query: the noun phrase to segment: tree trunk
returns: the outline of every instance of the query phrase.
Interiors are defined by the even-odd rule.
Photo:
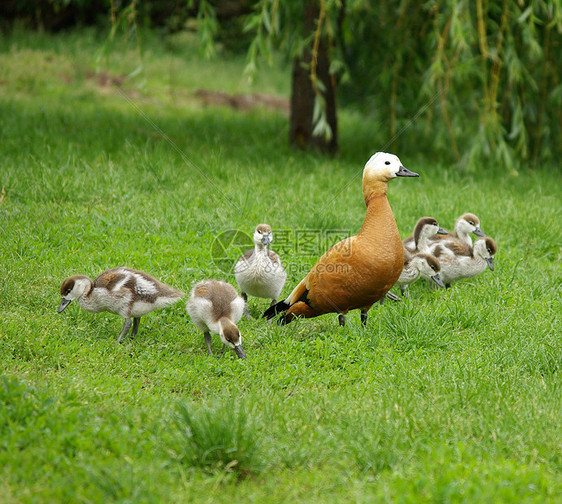
[[[317,80],[322,82],[324,89],[322,93],[326,106],[326,118],[332,132],[331,138],[327,139],[324,134],[317,136],[313,135],[314,125],[313,120],[314,106],[316,94],[310,76],[310,64],[312,56],[312,48],[306,48],[301,58],[295,58],[293,63],[290,120],[290,144],[301,149],[316,148],[323,152],[335,153],[338,149],[338,140],[337,117],[335,89],[335,78],[329,71],[330,64],[327,41],[322,38],[318,46],[316,66]],[[315,30],[319,14],[317,4],[313,0],[308,2],[305,11],[305,24],[308,32]]]

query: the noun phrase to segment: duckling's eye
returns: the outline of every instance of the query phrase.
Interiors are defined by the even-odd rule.
[[[257,233],[262,234],[262,231],[260,230],[257,231],[259,232]]]
[[[385,165],[390,165],[391,164],[390,161],[385,161]]]
[[[71,291],[73,289],[67,289],[65,293],[65,295],[68,295]]]
[[[432,265],[431,268],[434,272],[436,268],[435,267],[435,266]]]

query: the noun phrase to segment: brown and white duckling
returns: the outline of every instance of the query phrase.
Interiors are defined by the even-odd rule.
[[[434,236],[431,241],[448,240],[452,238],[455,238],[461,241],[470,247],[472,247],[472,240],[469,234],[474,234],[477,236],[482,237],[486,236],[480,227],[480,221],[478,217],[471,213],[465,213],[458,218],[455,224],[455,231],[444,236]]]
[[[437,243],[431,247],[431,251],[439,261],[441,265],[441,270],[440,275],[447,288],[450,287],[451,283],[464,278],[471,278],[483,272],[488,266],[491,271],[495,270],[493,260],[497,250],[496,242],[491,237],[485,237],[477,240],[472,248],[467,248],[451,242]]]
[[[244,359],[246,355],[242,347],[242,337],[236,324],[241,318],[244,311],[245,302],[232,285],[222,281],[212,280],[206,280],[196,284],[191,292],[191,296],[186,305],[187,311],[195,325],[204,331],[205,340],[209,354],[212,355],[211,344],[211,333],[218,334],[223,344],[223,351],[226,346],[233,348],[239,358]]]
[[[184,293],[164,283],[144,272],[122,267],[118,267],[103,272],[93,281],[85,275],[75,275],[68,278],[63,282],[60,291],[62,298],[58,311],[60,314],[74,299],[86,311],[96,313],[105,311],[119,315],[126,319],[118,339],[119,343],[133,325],[131,337],[135,336],[138,330],[141,317],[154,310],[172,305],[182,297]]]
[[[438,224],[437,220],[431,217],[422,217],[417,222],[414,228],[412,235],[404,239],[403,243],[405,250],[416,253],[423,253],[427,254],[429,250],[430,239],[437,234],[447,234],[449,233]]]
[[[404,267],[400,276],[396,283],[399,287],[405,298],[409,297],[408,290],[408,286],[418,280],[422,276],[427,279],[433,281],[440,287],[445,287],[440,275],[441,265],[435,256],[428,254],[412,254],[405,249],[405,256]]]
[[[273,239],[271,227],[267,224],[259,224],[255,229],[253,237],[254,247],[241,256],[235,266],[235,278],[242,293],[243,300],[247,300],[247,295],[251,295],[256,297],[272,299],[271,305],[276,303],[277,299],[283,288],[287,275],[278,255],[268,248]]]

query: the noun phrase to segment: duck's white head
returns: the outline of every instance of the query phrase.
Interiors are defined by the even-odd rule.
[[[256,227],[253,238],[254,244],[261,248],[262,247],[266,247],[272,242],[273,238],[271,227],[267,224],[260,224]]]
[[[221,340],[223,344],[233,349],[239,358],[244,359],[246,358],[246,354],[242,347],[242,337],[236,325],[226,318],[224,317],[219,320],[219,335]]]
[[[421,276],[422,276],[428,280],[432,280],[440,287],[445,287],[442,281],[439,273],[441,269],[440,263],[436,257],[432,255],[428,254],[418,254],[414,257],[413,262],[420,272]]]
[[[58,309],[58,313],[62,312],[71,301],[77,300],[91,289],[92,283],[88,277],[81,275],[75,275],[66,279],[63,283],[60,289],[60,293],[62,297],[61,303]]]
[[[385,181],[386,182],[393,178],[401,176],[408,177],[419,177],[419,174],[418,174],[406,169],[402,164],[399,158],[395,155],[382,152],[377,152],[369,159],[365,165],[363,175],[364,180],[369,179]]]
[[[478,236],[486,236],[484,232],[480,228],[480,223],[479,218],[475,215],[471,213],[465,213],[457,219],[455,227],[457,234],[463,233],[468,234],[472,233]]]
[[[497,251],[497,246],[495,242],[491,237],[485,237],[477,240],[474,244],[473,250],[474,254],[479,256],[485,260],[490,270],[493,271],[494,269],[494,262],[493,262],[495,254]]]

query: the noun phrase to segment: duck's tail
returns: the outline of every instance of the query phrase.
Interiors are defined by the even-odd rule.
[[[281,301],[270,307],[266,310],[262,316],[268,319],[271,319],[280,313],[287,311],[291,306],[300,301],[306,302],[307,299],[308,289],[306,289],[305,279],[299,283],[287,298]]]

